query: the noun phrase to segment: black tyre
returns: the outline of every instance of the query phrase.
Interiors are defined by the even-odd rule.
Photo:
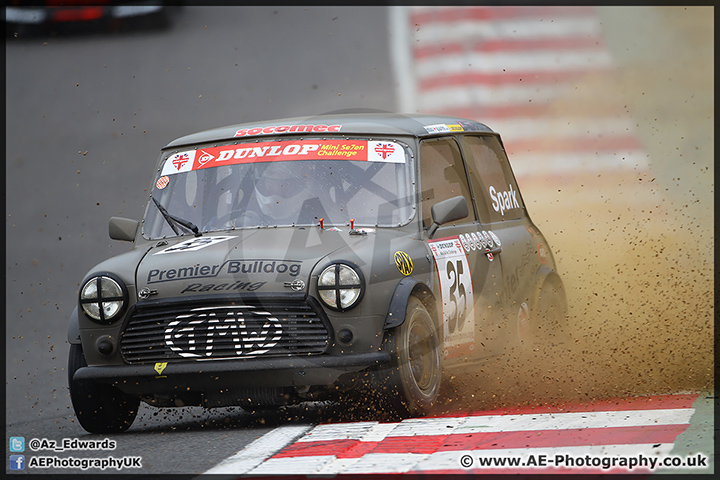
[[[81,345],[71,345],[68,362],[68,377],[70,394],[73,407],[80,424],[87,431],[91,433],[116,433],[126,431],[132,424],[137,414],[140,402],[139,398],[125,393],[113,386],[86,381],[79,381],[73,380],[74,373],[80,368],[87,366]]]
[[[391,404],[401,415],[420,416],[427,414],[435,404],[439,393],[442,379],[440,352],[440,345],[434,322],[422,302],[415,297],[411,297],[408,302],[405,320],[402,325],[387,332],[384,344],[384,349],[392,355],[390,369],[387,373],[386,392]]]

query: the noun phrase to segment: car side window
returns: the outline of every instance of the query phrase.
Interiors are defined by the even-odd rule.
[[[496,137],[487,135],[481,136],[464,136],[463,141],[469,175],[476,201],[479,214],[483,223],[490,223],[521,218],[525,215],[524,206],[513,174],[505,153]]]
[[[463,222],[473,222],[473,211],[469,189],[461,154],[459,147],[455,140],[451,138],[428,139],[421,143],[420,153],[422,210],[423,227],[427,228],[432,224],[431,207],[438,202],[460,195],[464,196],[468,203],[468,207],[471,213]]]

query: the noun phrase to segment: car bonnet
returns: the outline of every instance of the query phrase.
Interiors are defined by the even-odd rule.
[[[346,233],[315,227],[288,227],[271,229],[241,230],[197,237],[175,239],[167,242],[160,242],[148,252],[138,267],[136,280],[140,299],[156,299],[197,295],[232,294],[251,292],[255,294],[293,292],[290,284],[297,280],[308,283],[313,267],[324,257],[341,248],[355,244],[359,239]]]

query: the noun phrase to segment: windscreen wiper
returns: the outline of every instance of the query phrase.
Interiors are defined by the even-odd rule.
[[[199,229],[196,225],[189,221],[175,216],[171,214],[153,197],[151,197],[158,209],[172,229],[176,235],[181,235],[176,226],[176,224],[190,230],[194,233],[196,237],[203,236]]]

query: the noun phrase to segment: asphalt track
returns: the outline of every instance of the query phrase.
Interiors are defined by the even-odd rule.
[[[511,386],[489,376],[483,386],[469,385],[474,393],[490,392],[485,401],[467,407],[450,405],[435,418],[385,422],[364,414],[354,419],[334,404],[292,407],[276,415],[250,415],[240,409],[143,409],[129,433],[115,436],[117,448],[108,451],[25,451],[26,460],[42,455],[73,457],[142,456],[142,473],[199,474],[243,463],[244,472],[281,471],[290,464],[293,472],[400,471],[466,471],[459,462],[465,452],[477,463],[489,444],[480,439],[502,434],[507,455],[549,454],[563,444],[522,443],[526,437],[561,437],[580,452],[611,456],[591,438],[579,441],[573,430],[632,428],[637,452],[666,455],[710,454],[712,419],[712,305],[712,262],[707,260],[712,217],[712,124],[704,55],[708,29],[701,11],[601,10],[599,14],[603,51],[594,42],[584,45],[606,70],[569,78],[570,89],[557,94],[556,80],[543,83],[541,74],[529,91],[500,87],[509,103],[546,101],[554,123],[517,125],[507,104],[488,111],[518,158],[516,170],[534,219],[549,236],[579,305],[588,305],[576,315],[605,311],[582,329],[581,342],[603,344],[613,355],[574,357],[578,370],[554,364],[552,388],[510,375]],[[408,45],[432,46],[441,30],[405,11],[412,24],[398,27],[397,13],[384,8],[185,8],[171,30],[14,38],[6,45],[6,435],[59,441],[65,438],[102,439],[85,433],[74,419],[66,386],[66,326],[81,278],[93,264],[129,248],[107,238],[107,219],[112,216],[140,218],[158,148],[180,135],[220,125],[352,108],[447,111],[458,107],[457,98],[485,99],[483,79],[444,59],[456,90],[437,94],[439,80],[423,74],[444,69],[432,65],[438,52]],[[555,169],[553,177],[532,169],[541,163],[520,157],[547,144],[547,130],[560,137],[590,130],[595,138],[623,132],[614,149],[635,160],[628,172],[603,183],[592,170],[595,188],[580,190]],[[513,431],[499,423],[492,429],[479,429],[470,421],[512,415],[530,426],[537,414],[517,405],[529,403],[545,407],[552,428]],[[631,237],[631,247],[609,249],[589,231],[605,228],[609,240],[617,243],[629,227],[643,223],[642,235],[664,232],[646,244]],[[669,291],[685,293],[662,310],[646,299]],[[622,270],[602,255],[611,250],[617,256],[643,260]],[[557,399],[580,390],[589,400],[569,402],[567,410],[557,411]],[[664,220],[655,224],[633,216],[634,209],[660,211]],[[598,141],[569,141],[598,158],[613,158],[597,151]],[[652,326],[652,342],[620,328],[613,319],[646,331]],[[588,281],[581,271],[606,269],[614,281]],[[640,293],[631,287],[656,276],[673,284],[666,290],[660,280]],[[664,245],[676,249],[666,270],[658,270]],[[25,469],[37,473],[80,473],[80,468]],[[666,33],[660,40],[667,57],[648,38],[659,28]],[[541,23],[562,25],[568,15],[545,15]],[[599,422],[592,425],[566,421],[586,413]],[[656,179],[655,190],[639,188],[638,178]],[[606,88],[631,99],[624,110]],[[590,156],[569,177],[581,179]],[[588,111],[607,120],[582,123]],[[476,86],[470,92],[458,90],[469,77]],[[467,426],[472,443],[456,441]],[[575,381],[572,389],[561,384],[563,374]],[[682,331],[664,316],[683,319]],[[674,54],[671,45],[685,47],[683,58]],[[628,298],[620,303],[613,299],[623,289]],[[685,235],[679,241],[669,233],[676,229]],[[618,422],[617,411],[632,412]],[[469,54],[475,59],[489,54],[482,51]],[[576,246],[588,244],[593,256]],[[701,253],[691,257],[677,248]],[[9,439],[6,469],[10,473]]]

